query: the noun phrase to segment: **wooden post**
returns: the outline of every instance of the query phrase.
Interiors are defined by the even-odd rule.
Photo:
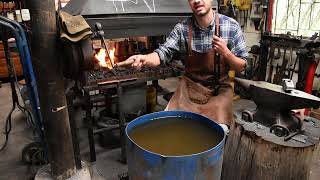
[[[315,126],[314,123],[305,123],[305,132],[303,136],[299,135],[287,141],[284,141],[284,137],[278,137],[269,132],[269,128],[262,126],[255,122],[252,123],[243,121],[239,116],[233,124],[225,146],[224,158],[222,176],[222,180],[281,180],[285,179],[296,180],[300,180],[309,179],[310,166],[313,153],[319,142],[320,128]],[[305,143],[301,142],[306,139]]]
[[[50,164],[52,176],[56,179],[66,179],[75,174],[75,160],[73,150],[72,138],[68,116],[68,112],[63,80],[61,62],[59,61],[58,40],[56,19],[57,20],[54,0],[29,0],[29,6],[32,16],[31,22],[32,28],[32,39],[31,44],[33,65],[35,70],[37,81],[41,111],[44,127],[45,138],[48,149],[48,157]]]

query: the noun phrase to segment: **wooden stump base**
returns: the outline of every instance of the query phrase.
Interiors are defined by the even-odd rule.
[[[235,122],[232,126],[225,146],[223,167],[222,176],[222,180],[290,180],[300,180],[309,179],[311,160],[313,156],[313,153],[319,143],[320,132],[320,128],[316,123],[310,122],[305,122],[305,133],[302,135],[298,135],[288,141],[284,141],[284,137],[279,137],[269,132],[270,129],[255,122],[252,123],[243,121],[239,115],[236,115]]]

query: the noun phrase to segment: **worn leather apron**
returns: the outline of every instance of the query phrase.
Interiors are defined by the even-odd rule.
[[[215,58],[216,53],[213,49],[206,53],[199,53],[192,50],[192,22],[190,22],[188,36],[188,55],[185,62],[185,75],[181,78],[178,86],[174,94],[167,105],[167,110],[182,110],[189,111],[201,114],[211,119],[220,124],[225,124],[230,125],[233,120],[232,102],[233,92],[227,75],[228,67],[222,58],[221,63],[217,64],[217,58]],[[215,18],[216,18],[215,34],[219,36],[219,16],[216,12]],[[217,67],[220,66],[220,79],[217,78]]]

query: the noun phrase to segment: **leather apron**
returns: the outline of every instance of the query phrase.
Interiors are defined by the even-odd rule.
[[[213,49],[206,53],[199,53],[192,50],[192,23],[190,21],[188,35],[188,55],[185,62],[185,75],[180,80],[178,87],[169,102],[166,109],[171,110],[180,110],[189,111],[201,114],[211,119],[220,124],[225,124],[230,125],[233,120],[233,107],[232,103],[233,92],[227,75],[228,67],[226,63],[222,60],[218,65],[215,51]],[[215,34],[219,36],[219,16],[216,12],[215,19],[216,19]],[[217,79],[217,75],[215,67],[220,66],[220,77],[222,78]]]

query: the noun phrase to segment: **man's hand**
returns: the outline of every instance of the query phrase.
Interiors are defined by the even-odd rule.
[[[223,39],[219,37],[214,35],[213,42],[213,49],[219,54],[225,58],[227,58],[233,53],[228,49],[227,44]]]
[[[217,53],[221,55],[223,60],[225,61],[230,65],[231,69],[235,70],[238,72],[239,72],[243,71],[246,64],[246,61],[236,56],[228,49],[227,44],[223,39],[214,35],[213,42],[213,48]]]
[[[146,55],[145,55],[137,54],[139,55],[134,55],[130,57],[126,60],[118,63],[116,65],[117,67],[126,66],[131,66],[136,68],[139,69],[144,65],[146,65],[147,61]]]
[[[158,66],[160,63],[160,59],[157,53],[154,52],[146,55],[138,54],[139,55],[134,55],[130,57],[126,60],[118,63],[116,65],[117,67],[126,66],[131,66],[136,68],[139,69],[143,66]]]

